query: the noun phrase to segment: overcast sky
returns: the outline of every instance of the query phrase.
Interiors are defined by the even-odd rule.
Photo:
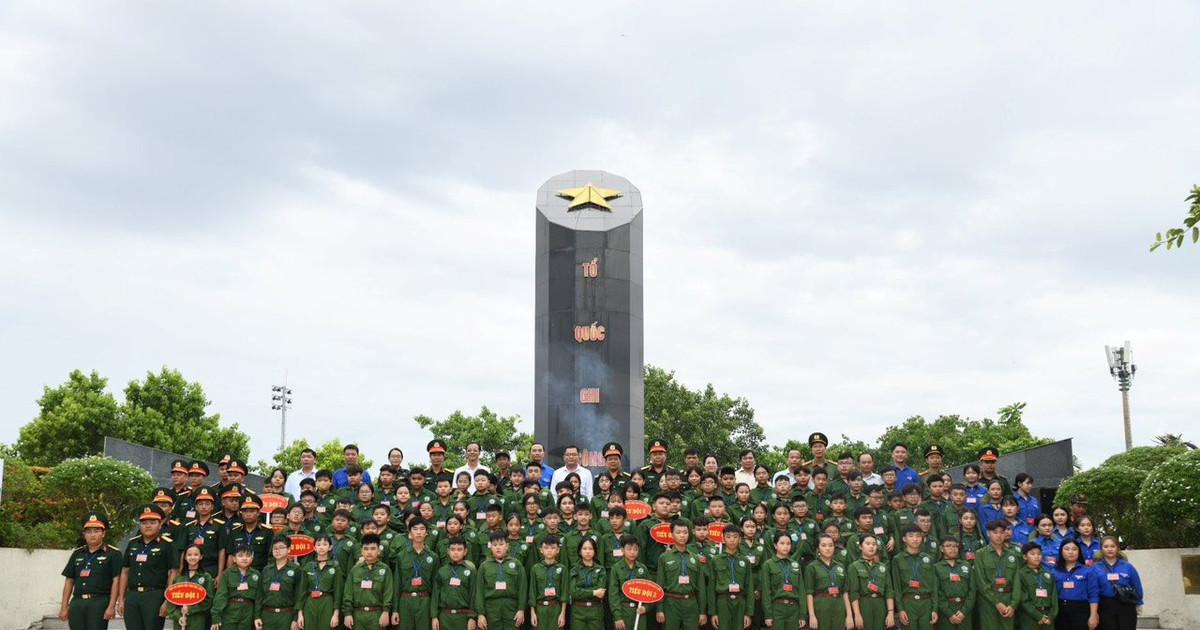
[[[645,206],[645,357],[685,382],[747,397],[773,444],[817,430],[873,441],[885,427],[912,415],[992,416],[1001,405],[1027,401],[1026,420],[1037,435],[1075,439],[1076,453],[1090,466],[1123,447],[1119,393],[1107,370],[1102,347],[1130,338],[1139,372],[1131,393],[1135,444],[1169,431],[1200,440],[1200,341],[1199,248],[1148,254],[1155,232],[1181,223],[1189,187],[1200,182],[1200,54],[1195,35],[1200,9],[1195,2],[1127,3],[589,3],[15,3],[0,9],[0,441],[11,442],[34,415],[42,386],[60,384],[72,369],[98,370],[118,394],[128,381],[167,364],[203,384],[216,412],[252,435],[252,460],[269,457],[280,437],[269,388],[287,375],[295,393],[288,438],[357,440],[377,462],[394,443],[421,461],[426,439],[411,417],[490,408],[533,424],[534,191],[550,176],[578,168],[620,173],[641,189]]]

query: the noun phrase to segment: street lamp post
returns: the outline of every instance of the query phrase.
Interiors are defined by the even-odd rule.
[[[286,386],[286,376],[284,385],[271,386],[273,394],[272,399],[273,402],[272,409],[280,411],[281,415],[280,453],[286,446],[286,417],[287,411],[291,406],[292,400],[291,398],[292,390]]]
[[[1105,346],[1107,359],[1111,376],[1117,381],[1122,398],[1125,441],[1126,451],[1133,449],[1129,400],[1129,393],[1136,370],[1136,365],[1131,363],[1131,344],[1127,339],[1123,346]]]

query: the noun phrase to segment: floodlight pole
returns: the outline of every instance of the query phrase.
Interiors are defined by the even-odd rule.
[[[273,402],[272,409],[280,411],[281,417],[280,452],[282,452],[286,446],[286,414],[292,403],[292,390],[287,387],[287,374],[285,370],[285,377],[284,384],[272,386],[272,390],[273,394],[272,399]]]

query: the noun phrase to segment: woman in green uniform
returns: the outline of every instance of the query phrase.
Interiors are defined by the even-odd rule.
[[[1018,575],[1021,595],[1018,606],[1017,625],[1018,630],[1035,630],[1053,626],[1058,613],[1058,598],[1056,580],[1048,569],[1043,566],[1042,547],[1038,542],[1026,542],[1021,548],[1025,563]]]
[[[821,630],[854,629],[854,623],[847,590],[846,568],[834,560],[836,545],[834,540],[829,534],[819,534],[817,547],[818,557],[805,568],[804,576],[807,589],[807,601],[809,612],[809,627]]]
[[[304,589],[301,600],[299,618],[307,629],[321,630],[340,627],[340,605],[343,595],[344,578],[335,561],[331,558],[332,542],[328,534],[321,534],[316,537],[314,543],[315,560],[307,566]]]
[[[570,627],[574,630],[603,630],[605,596],[607,588],[607,575],[604,567],[596,561],[598,546],[593,538],[584,538],[579,543],[578,552],[580,564],[570,568],[569,588],[571,601]]]
[[[187,582],[198,584],[206,590],[206,597],[199,603],[182,606],[168,603],[168,616],[176,627],[193,628],[197,630],[207,630],[211,624],[209,613],[212,607],[215,587],[215,580],[210,574],[202,570],[201,565],[204,558],[204,550],[201,546],[191,545],[184,551],[183,556],[185,567],[177,577],[173,580],[172,584]]]
[[[888,569],[880,560],[879,553],[880,541],[874,534],[868,533],[858,538],[860,559],[853,561],[849,566],[847,588],[855,622],[855,627],[861,630],[883,630],[894,626],[894,601],[887,573]]]
[[[804,584],[804,575],[799,562],[792,557],[792,535],[786,531],[775,531],[773,539],[774,557],[764,561],[761,571],[762,579],[760,591],[763,597],[764,621],[769,623],[772,630],[798,630],[802,621],[807,619],[807,591]]]

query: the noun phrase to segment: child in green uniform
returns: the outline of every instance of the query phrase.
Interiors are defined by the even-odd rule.
[[[774,557],[764,561],[761,571],[762,582],[759,590],[763,595],[764,621],[775,630],[797,630],[800,626],[801,621],[808,618],[806,593],[801,566],[798,560],[792,558],[792,534],[786,531],[775,531],[773,538]]]
[[[524,624],[524,611],[522,607],[527,600],[527,577],[523,567],[516,561],[507,557],[508,543],[505,532],[499,531],[489,535],[489,547],[492,557],[482,563],[479,568],[479,575],[476,581],[474,610],[478,617],[478,625],[481,630],[514,630]]]
[[[201,546],[193,545],[186,548],[183,554],[184,568],[178,576],[173,580],[173,584],[186,582],[197,584],[205,589],[206,595],[203,600],[195,604],[179,606],[168,602],[168,616],[176,627],[190,627],[199,630],[207,630],[210,625],[210,613],[213,603],[213,592],[216,587],[214,578],[202,569],[204,551]]]
[[[938,581],[933,568],[933,559],[922,551],[926,533],[917,524],[906,526],[902,533],[904,550],[894,556],[891,561],[890,571],[893,582],[893,593],[901,627],[913,630],[931,630],[937,624],[938,616],[935,603],[938,598]],[[920,517],[928,522],[928,514]]]
[[[990,544],[977,552],[972,569],[979,598],[978,607],[980,618],[980,627],[989,630],[1013,630],[1016,608],[1021,598],[1021,585],[1017,578],[1019,570],[1024,563],[1018,550],[1007,544],[1008,534],[1008,525],[1004,520],[994,519],[987,524],[987,531]]]
[[[677,520],[671,524],[674,546],[657,556],[656,582],[664,588],[665,596],[655,616],[663,630],[698,630],[707,623],[711,607],[709,599],[710,590],[706,582],[706,573],[696,554],[687,548],[690,533],[687,521]],[[655,546],[662,547],[659,543],[652,542]]]
[[[820,534],[817,539],[817,558],[805,568],[804,579],[807,589],[807,604],[809,612],[809,627],[824,630],[831,630],[839,628],[852,629],[854,623],[847,590],[846,568],[834,561],[836,546],[834,539],[827,534]]]
[[[349,571],[344,589],[342,604],[344,625],[359,630],[378,630],[388,625],[393,607],[395,585],[392,571],[384,564],[379,561],[381,541],[377,534],[365,534],[361,541],[362,561],[354,565]]]
[[[289,560],[290,538],[285,535],[279,535],[273,540],[271,550],[273,560],[261,572],[259,601],[261,605],[262,630],[290,630],[293,624],[298,618],[298,611],[303,591],[303,572],[298,564]]]
[[[212,608],[212,628],[222,630],[254,630],[254,620],[259,616],[260,606],[258,602],[260,576],[257,570],[250,568],[254,558],[254,552],[247,544],[241,543],[234,548],[233,555],[234,567],[223,572],[219,578]]]
[[[624,534],[619,541],[619,548],[622,553],[620,562],[611,566],[609,572],[608,599],[615,630],[632,630],[636,617],[647,614],[649,606],[630,600],[624,593],[622,587],[624,583],[634,579],[649,579],[649,572],[643,564],[637,561],[641,549],[636,536]]]
[[[972,569],[970,564],[959,559],[960,545],[955,535],[951,534],[941,538],[941,553],[943,559],[935,564],[934,569],[938,579],[938,593],[937,608],[939,616],[938,630],[970,630],[973,626],[973,613],[975,601],[975,586],[972,580]]]
[[[407,524],[408,544],[400,549],[393,557],[398,598],[392,616],[392,626],[401,630],[423,630],[430,627],[434,612],[431,607],[433,580],[438,568],[438,562],[436,554],[428,548],[428,524],[423,518],[415,517]]]
[[[542,561],[531,567],[526,606],[531,609],[531,622],[533,626],[544,628],[565,627],[568,596],[567,585],[568,572],[565,566],[558,562],[560,542],[557,536],[551,535],[542,539],[540,549]]]
[[[1056,580],[1049,570],[1042,565],[1043,556],[1041,545],[1036,542],[1026,542],[1021,549],[1026,564],[1017,575],[1021,593],[1017,618],[1017,627],[1021,630],[1035,630],[1053,625],[1058,614],[1058,597]]]
[[[344,575],[332,558],[332,542],[329,534],[319,534],[314,541],[314,560],[307,565],[304,592],[302,596],[298,618],[304,622],[305,627],[319,629],[340,627],[340,603],[343,597]]]
[[[68,621],[70,628],[96,630],[107,627],[107,620],[115,618],[123,556],[117,548],[105,544],[104,539],[108,524],[108,519],[98,512],[89,512],[84,515],[82,522],[84,545],[74,550],[62,572],[64,579],[63,596],[59,612],[59,620]]]
[[[880,539],[872,533],[866,533],[859,537],[858,551],[859,559],[852,562],[848,569],[848,581],[847,586],[856,628],[864,630],[883,630],[894,626],[894,613],[895,605],[892,582],[889,577],[887,565],[881,562],[879,554]]]
[[[448,539],[447,552],[447,562],[440,567],[436,575],[431,605],[436,615],[431,621],[431,630],[474,630],[476,623],[473,606],[475,589],[476,571],[465,563],[467,543],[460,535]]]
[[[755,592],[753,567],[741,550],[742,531],[737,525],[729,524],[724,527],[722,553],[711,559],[709,573],[712,579],[714,602],[715,625],[719,628],[731,628],[735,630],[749,626],[753,617],[752,600],[747,601],[747,595]]]
[[[607,591],[607,574],[605,568],[597,561],[598,547],[596,540],[590,537],[584,537],[579,541],[576,553],[580,562],[572,565],[570,570],[569,587],[571,603],[571,626],[573,630],[602,630],[604,623],[604,598]],[[582,510],[587,504],[581,504],[580,515],[589,513]]]

